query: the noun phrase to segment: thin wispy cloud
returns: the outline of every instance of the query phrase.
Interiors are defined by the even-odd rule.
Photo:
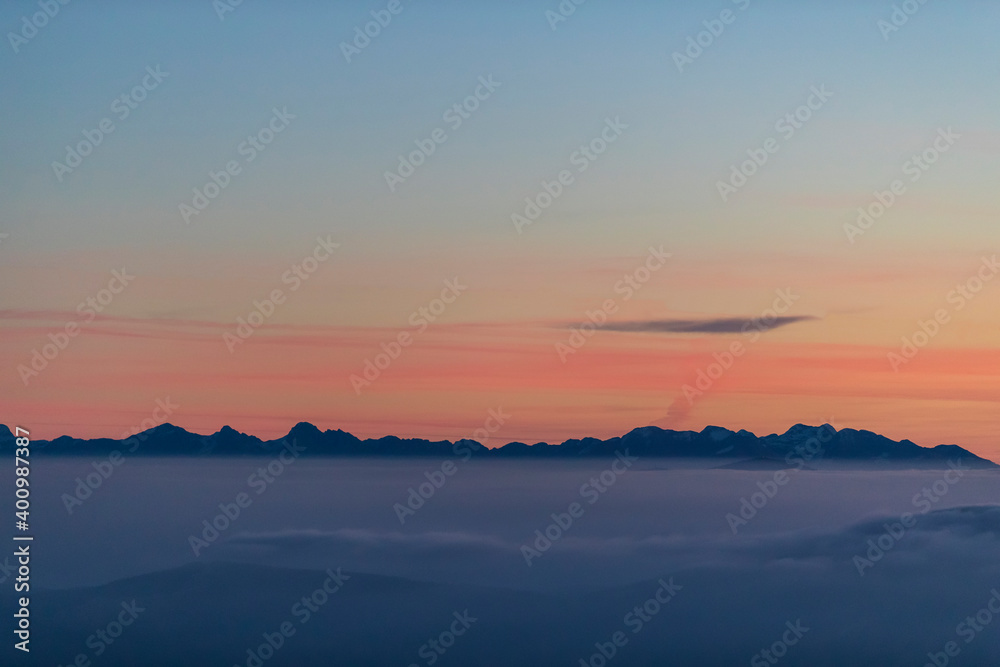
[[[784,316],[765,321],[759,318],[728,317],[696,320],[692,319],[667,319],[612,322],[602,325],[603,330],[622,332],[655,333],[697,333],[720,334],[743,333],[749,330],[769,330],[800,322],[821,319],[813,316]],[[563,327],[578,326],[574,323],[573,325],[562,325]]]

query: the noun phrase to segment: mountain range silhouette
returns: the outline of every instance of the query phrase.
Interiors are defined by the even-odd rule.
[[[735,431],[711,425],[700,431],[675,431],[652,426],[636,428],[622,436],[604,440],[596,438],[569,439],[559,444],[510,442],[492,450],[473,440],[439,441],[391,436],[363,440],[341,429],[323,431],[308,422],[297,423],[285,437],[266,441],[226,426],[212,435],[195,434],[167,422],[123,440],[106,438],[84,439],[62,436],[49,441],[33,440],[31,449],[53,455],[106,455],[117,450],[126,456],[242,456],[275,454],[292,441],[302,450],[302,456],[413,457],[499,459],[531,458],[566,459],[611,457],[623,449],[638,457],[747,459],[764,468],[791,463],[800,467],[817,460],[891,463],[944,468],[950,460],[962,460],[965,465],[981,468],[996,468],[1000,466],[957,445],[940,445],[930,448],[919,446],[909,440],[896,441],[869,431],[846,428],[838,430],[827,423],[819,427],[797,424],[782,434],[759,436],[745,430]],[[14,437],[8,427],[0,424],[0,451],[14,448]]]

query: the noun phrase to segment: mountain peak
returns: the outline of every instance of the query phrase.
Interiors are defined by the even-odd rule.
[[[180,427],[167,422],[151,427],[142,433],[148,437],[154,435],[162,437],[165,436],[169,437],[181,435],[192,435],[191,433]]]
[[[798,436],[810,433],[814,433],[820,429],[824,429],[830,425],[826,424],[820,427],[812,426],[800,423],[797,423],[789,428],[783,435],[788,436]]]
[[[308,422],[298,422],[289,432],[288,435],[297,437],[310,436],[314,436],[322,434],[322,431],[314,425]]]
[[[712,425],[708,425],[701,432],[701,434],[711,437],[714,441],[721,441],[735,434],[734,432],[726,428]]]

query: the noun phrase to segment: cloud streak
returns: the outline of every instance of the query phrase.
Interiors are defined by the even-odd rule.
[[[784,316],[766,322],[759,318],[728,317],[697,320],[689,319],[672,319],[611,322],[603,325],[602,329],[610,331],[646,333],[698,333],[719,334],[742,333],[750,329],[769,330],[803,321],[818,320],[813,316]]]

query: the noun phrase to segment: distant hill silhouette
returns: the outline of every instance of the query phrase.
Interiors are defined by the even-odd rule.
[[[842,429],[838,431],[829,424],[818,427],[797,424],[784,433],[759,437],[745,429],[736,432],[711,425],[700,432],[668,430],[653,426],[637,428],[622,436],[603,440],[595,438],[569,439],[560,444],[512,442],[491,450],[472,440],[438,441],[399,438],[394,436],[362,440],[342,430],[321,430],[309,423],[303,422],[294,426],[284,438],[265,441],[226,426],[213,435],[199,435],[170,424],[157,426],[126,440],[100,439],[80,439],[64,436],[48,441],[33,441],[32,449],[51,455],[78,455],[105,456],[116,450],[127,456],[236,456],[277,454],[290,441],[303,448],[302,456],[478,458],[483,459],[545,458],[568,459],[615,456],[617,451],[627,449],[631,455],[640,457],[750,459],[745,467],[780,469],[792,459],[800,468],[815,460],[892,463],[923,466],[944,467],[948,461],[961,459],[965,465],[980,468],[1000,467],[956,445],[941,445],[931,448],[921,447],[908,440],[896,441],[866,430]],[[0,450],[9,451],[14,447],[14,438],[8,427],[0,425]]]

